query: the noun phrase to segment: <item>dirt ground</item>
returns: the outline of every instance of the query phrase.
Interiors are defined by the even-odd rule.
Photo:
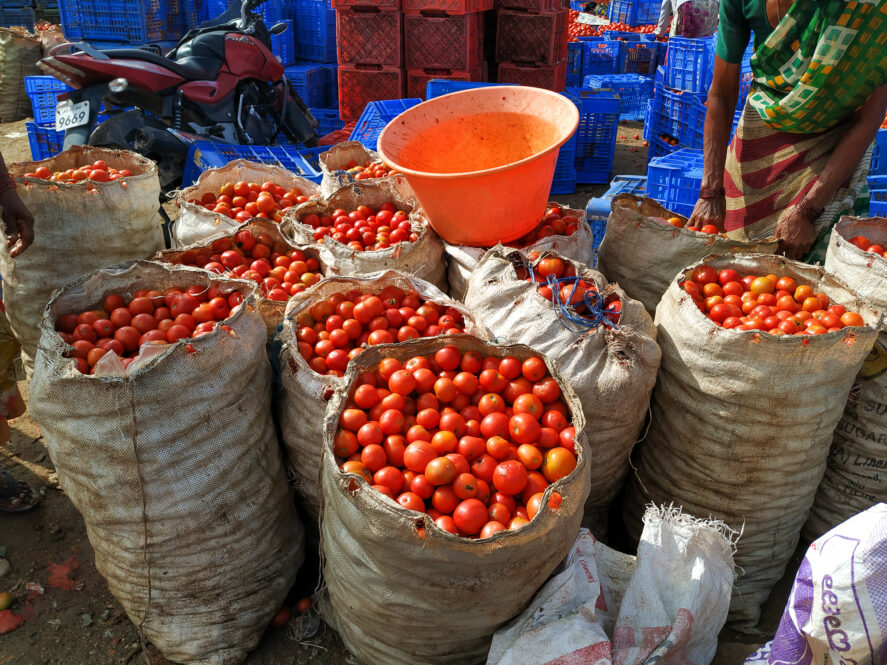
[[[143,652],[135,629],[95,568],[93,552],[87,538],[82,519],[60,489],[39,427],[27,414],[13,422],[10,442],[0,445],[0,466],[40,490],[44,498],[38,509],[23,515],[0,514],[0,556],[8,559],[12,569],[0,578],[0,592],[10,591],[15,599],[12,609],[26,620],[18,629],[0,635],[0,665],[122,665],[130,663],[166,664],[166,660],[150,646]],[[353,662],[333,631],[323,627],[318,635],[302,643],[287,637],[287,628],[269,628],[257,649],[247,658],[248,665],[340,665]],[[790,587],[790,581],[804,551],[801,547],[766,608],[759,636],[738,636],[727,630],[723,631],[715,665],[736,665],[773,634]],[[647,149],[634,136],[641,133],[639,122],[620,126],[613,174],[644,174]],[[8,162],[31,159],[23,121],[0,126],[0,150]],[[585,186],[574,195],[555,197],[560,201],[582,209],[589,198],[605,192],[607,185]],[[309,562],[289,599],[293,601],[313,588],[316,562]],[[26,385],[20,385],[26,397]]]

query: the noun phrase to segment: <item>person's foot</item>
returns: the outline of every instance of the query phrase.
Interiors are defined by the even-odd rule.
[[[34,508],[40,501],[40,496],[27,483],[16,481],[14,477],[7,471],[0,471],[0,511],[12,513],[21,512],[25,512]]]

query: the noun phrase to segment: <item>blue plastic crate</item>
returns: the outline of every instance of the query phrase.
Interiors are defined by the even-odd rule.
[[[65,92],[73,89],[61,81],[52,76],[29,76],[25,79],[25,90],[30,99],[35,123],[41,126],[54,126],[57,97]]]
[[[654,24],[658,22],[661,4],[658,0],[611,0],[608,9],[608,20],[613,23],[623,23],[633,26]]]
[[[581,40],[583,47],[582,69],[584,76],[595,74],[615,74],[619,72],[620,60],[623,46],[622,42],[609,40],[605,38],[585,38]]]
[[[868,184],[870,192],[870,203],[869,212],[870,216],[887,217],[887,176],[879,175],[877,176],[868,176]]]
[[[706,94],[713,78],[715,37],[696,38],[672,37],[669,41],[666,55],[665,84],[673,89]]]
[[[284,74],[307,106],[312,107],[323,107],[326,103],[326,88],[329,72],[319,65],[312,63],[303,63],[285,67]]]
[[[306,150],[290,145],[266,146],[251,146],[226,144],[207,141],[199,141],[192,144],[189,150],[182,187],[193,184],[202,172],[214,168],[220,168],[232,161],[239,159],[280,166],[296,174],[314,182],[320,182],[322,175],[319,170],[311,165],[311,158],[316,163],[316,157],[309,151],[309,159],[305,158],[301,153]]]
[[[564,94],[577,105],[581,114],[576,136],[577,141],[575,162],[577,183],[588,184],[609,182],[613,160],[620,109],[620,102],[618,94],[611,90],[600,90],[580,88],[568,88]]]
[[[320,106],[327,108],[338,107],[338,77],[337,73],[338,65],[334,63],[328,64],[314,63],[325,71],[325,79],[323,91],[323,102]]]
[[[90,40],[116,42],[131,44],[140,44],[154,41],[177,40],[181,35],[181,25],[177,23],[175,14],[165,0],[103,0],[99,2],[92,0],[65,0],[59,7],[62,26],[66,37],[70,40]]]
[[[283,33],[276,35],[271,35],[272,52],[284,66],[290,65],[296,62],[294,40],[294,28],[293,21],[286,20],[281,22],[286,24],[287,28]]]
[[[293,0],[294,11],[295,31],[294,35],[295,55],[296,60],[326,63],[337,63],[336,40],[336,13],[328,0]]]
[[[350,140],[358,141],[371,150],[376,150],[378,138],[385,126],[398,115],[408,109],[419,104],[424,100],[417,98],[409,99],[375,101],[367,104],[350,136]]]
[[[15,27],[13,26],[24,27],[30,31],[34,31],[35,19],[35,14],[33,9],[23,7],[23,1],[18,7],[12,8],[4,7],[0,8],[0,26],[5,27]]]
[[[321,137],[338,130],[344,126],[344,122],[339,117],[338,109],[318,108],[309,108],[312,114],[319,123],[317,134]]]
[[[620,95],[620,118],[627,120],[644,120],[647,112],[648,102],[653,97],[653,80],[648,77],[636,74],[617,74],[613,75],[591,75],[585,77],[583,87],[597,89],[610,88]]]
[[[564,144],[560,149],[551,187],[550,194],[554,195],[571,194],[575,192],[576,186],[576,176],[575,159],[577,140],[576,134],[571,139]]]
[[[258,11],[268,25],[282,21],[291,20],[295,18],[294,3],[289,0],[267,0],[259,7]]]
[[[620,58],[619,72],[639,74],[652,78],[655,74],[659,59],[661,45],[655,41],[640,41],[636,42],[624,42]]]
[[[887,175],[887,128],[882,128],[877,133],[875,141],[875,145],[870,168],[870,175]]]
[[[686,216],[690,215],[697,201],[703,174],[703,151],[694,149],[683,149],[668,155],[652,159],[648,165],[646,195],[658,201],[669,210]]]
[[[427,82],[426,87],[426,99],[430,99],[463,90],[499,85],[507,85],[501,84],[482,82],[463,81],[442,79],[432,79]]]
[[[567,64],[566,87],[581,87],[583,78],[583,55],[584,49],[583,42],[568,42],[567,55]]]
[[[52,128],[41,127],[31,122],[26,122],[26,128],[33,161],[46,159],[55,155],[62,151],[65,132],[59,132]]]
[[[235,6],[239,6],[240,3],[235,0],[203,0],[203,12],[206,19],[213,19]]]
[[[611,209],[612,200],[618,195],[625,194],[644,195],[646,184],[646,176],[636,175],[618,175],[611,181],[609,189],[600,197],[596,197],[589,200],[586,207],[586,220],[590,226],[593,240],[593,248],[596,252],[605,235],[606,225]]]
[[[690,148],[701,148],[703,144],[703,133],[706,110],[704,96],[696,93],[675,91],[656,84],[650,104],[649,122],[645,124],[645,131],[648,127],[649,136],[661,137],[665,135],[675,138],[683,145]]]

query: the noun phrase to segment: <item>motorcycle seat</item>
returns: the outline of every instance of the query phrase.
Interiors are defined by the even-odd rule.
[[[222,63],[216,58],[191,56],[176,60],[171,59],[150,51],[131,48],[114,49],[104,50],[102,51],[111,58],[142,60],[165,68],[188,80],[213,80],[217,75]]]

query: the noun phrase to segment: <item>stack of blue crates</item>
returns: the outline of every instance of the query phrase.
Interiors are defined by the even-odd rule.
[[[576,104],[580,113],[579,125],[576,134],[576,151],[575,156],[576,182],[582,184],[609,183],[612,168],[620,111],[620,99],[617,93],[609,89],[568,88],[564,94]]]
[[[195,182],[201,173],[209,169],[222,167],[238,158],[254,162],[276,165],[286,169],[313,182],[319,183],[323,176],[317,166],[317,155],[329,147],[306,149],[286,145],[274,146],[251,146],[226,144],[207,141],[198,141],[191,145],[187,158],[185,172],[181,186],[185,187]]]
[[[624,23],[633,26],[656,24],[659,18],[661,6],[660,0],[611,0],[608,9],[608,18],[611,23]]]
[[[582,87],[596,89],[610,88],[620,95],[620,118],[624,120],[644,120],[646,113],[648,101],[653,97],[653,79],[648,77],[635,74],[617,74],[613,75],[596,75],[586,76]]]
[[[35,21],[35,13],[28,2],[24,0],[0,0],[0,27],[23,27],[33,32]]]
[[[37,161],[51,157],[61,151],[64,138],[64,132],[55,131],[55,112],[58,96],[72,89],[52,76],[30,76],[25,78],[25,90],[31,100],[34,122],[25,123],[33,160]]]
[[[870,197],[870,203],[869,212],[871,216],[887,216],[887,128],[882,128],[877,133],[868,182]]]
[[[670,154],[652,159],[648,165],[646,195],[656,200],[669,210],[686,216],[690,215],[698,199],[698,192],[702,181],[704,160],[702,150],[682,149]]]

